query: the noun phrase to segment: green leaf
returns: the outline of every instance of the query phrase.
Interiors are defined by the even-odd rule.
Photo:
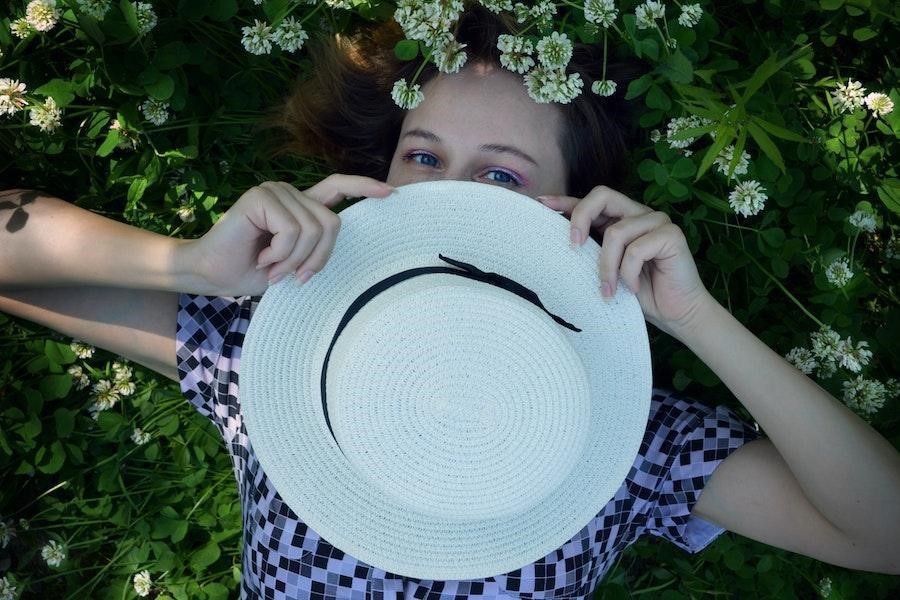
[[[646,104],[649,108],[658,109],[666,111],[671,108],[671,101],[660,86],[654,84],[650,87],[645,100]]]
[[[777,147],[772,141],[762,128],[761,128],[752,121],[747,123],[746,129],[763,152],[779,169],[782,173],[786,173],[786,168],[781,154]]]
[[[755,116],[751,116],[749,121],[760,127],[776,137],[790,141],[801,142],[806,142],[807,138],[787,129]]]
[[[653,78],[652,75],[648,73],[634,80],[629,83],[625,97],[626,100],[630,100],[640,96],[650,87],[653,82]]]
[[[891,178],[884,181],[882,185],[878,186],[876,191],[879,197],[887,208],[896,214],[900,216],[900,179],[895,179]]]
[[[731,214],[734,212],[728,202],[702,190],[695,188],[694,193],[706,206],[724,214]]]
[[[135,35],[140,35],[140,25],[137,19],[135,8],[132,2],[128,0],[120,0],[119,5],[126,22]]]
[[[751,77],[745,82],[747,87],[744,91],[743,95],[740,99],[739,106],[745,106],[747,102],[759,89],[768,79],[780,71],[787,64],[795,60],[809,51],[810,44],[806,44],[784,59],[779,61],[776,54],[772,54],[756,69]]]
[[[771,246],[775,248],[781,247],[784,243],[786,238],[784,230],[778,227],[761,230],[760,234],[765,241]]]
[[[106,38],[104,34],[98,25],[98,22],[94,18],[77,11],[76,16],[80,29],[86,33],[90,37],[100,44],[103,44]]]
[[[395,55],[399,60],[408,61],[415,59],[418,54],[419,46],[418,41],[405,39],[399,41],[395,44],[394,51]]]
[[[145,85],[144,90],[152,97],[158,100],[163,101],[168,100],[174,92],[175,88],[175,83],[173,78],[166,74],[161,74],[160,77],[153,82]]]
[[[65,461],[65,452],[62,443],[58,440],[53,442],[50,448],[50,456],[46,463],[40,464],[40,459],[36,458],[36,463],[37,469],[45,473],[50,474],[58,472],[62,467]]]
[[[138,177],[131,182],[127,194],[127,202],[131,204],[135,203],[142,198],[149,184],[148,180],[142,177]]]
[[[202,586],[202,591],[205,593],[208,600],[226,600],[229,595],[229,591],[227,587],[220,583],[216,582],[211,582]]]
[[[106,157],[116,148],[120,139],[120,135],[118,130],[113,130],[109,130],[105,139],[96,152],[97,157]]]
[[[830,11],[836,10],[844,4],[845,0],[820,0],[819,4],[822,9]]]
[[[691,177],[696,171],[696,167],[694,163],[690,158],[684,157],[680,157],[672,166],[670,173],[672,177],[683,179]]]
[[[866,41],[875,37],[878,35],[878,32],[869,27],[862,27],[854,30],[853,33],[853,38],[859,41]]]
[[[207,14],[213,21],[225,21],[233,17],[238,12],[238,7],[235,0],[212,0],[207,9]]]
[[[65,398],[68,394],[72,386],[72,376],[66,373],[64,374],[54,374],[48,375],[42,378],[39,385],[40,390],[43,397],[49,400]]]
[[[165,45],[158,50],[154,58],[154,65],[161,70],[168,70],[176,68],[186,63],[190,60],[190,53],[186,44],[180,41],[176,41]]]
[[[70,364],[75,361],[76,355],[69,344],[64,344],[51,340],[45,340],[45,355],[53,362],[60,365]]]
[[[209,542],[208,544],[196,551],[190,556],[190,566],[196,571],[200,571],[212,564],[219,558],[220,554],[219,546],[213,542]]]
[[[61,108],[66,106],[74,100],[75,96],[74,92],[78,86],[75,82],[59,79],[54,79],[34,90],[35,94],[53,97],[57,105]]]
[[[694,181],[698,181],[703,174],[708,170],[722,150],[731,142],[735,135],[735,130],[728,128],[721,128],[716,130],[716,139],[704,155]]]
[[[693,80],[693,63],[679,50],[677,50],[667,57],[659,67],[659,71],[670,80],[677,83],[688,84]]]
[[[193,159],[198,157],[198,148],[195,146],[186,146],[181,148],[168,150],[159,154],[159,156],[163,158],[172,157],[188,159]]]

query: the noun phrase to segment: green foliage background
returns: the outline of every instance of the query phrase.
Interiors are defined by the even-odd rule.
[[[844,337],[867,341],[874,355],[862,375],[883,381],[896,376],[900,327],[896,285],[900,183],[896,170],[900,109],[874,120],[865,109],[839,114],[829,94],[850,77],[900,103],[895,47],[900,6],[886,0],[762,1],[702,2],[705,17],[692,30],[676,24],[676,3],[668,3],[666,32],[634,27],[634,2],[619,2],[618,32],[610,31],[610,55],[645,57],[654,70],[630,86],[627,94],[642,104],[646,142],[632,150],[638,201],[667,212],[685,232],[706,286],[740,321],[780,354],[809,343],[809,334],[827,323]],[[10,22],[24,14],[25,1],[0,6],[0,76],[25,81],[31,103],[51,96],[63,110],[63,126],[49,134],[30,124],[25,111],[0,117],[0,187],[39,188],[113,219],[170,236],[199,238],[246,189],[264,180],[285,180],[304,190],[328,174],[325,166],[309,158],[265,159],[266,136],[254,127],[259,116],[312,68],[304,53],[253,56],[241,47],[241,27],[293,14],[311,30],[347,31],[364,22],[392,18],[394,3],[354,0],[352,11],[290,1],[155,0],[159,25],[141,37],[127,1],[117,2],[101,22],[79,13],[75,0],[58,0],[63,19],[51,30],[22,40],[10,34]],[[0,517],[17,530],[0,555],[0,571],[16,582],[22,597],[133,598],[132,575],[148,568],[158,597],[215,599],[237,595],[241,518],[231,464],[216,429],[191,409],[174,383],[134,364],[137,391],[92,421],[87,411],[91,389],[77,390],[66,368],[79,363],[94,381],[111,376],[112,355],[99,350],[91,359],[78,359],[63,336],[23,320],[0,316]],[[664,541],[646,538],[628,549],[602,582],[596,597],[624,598],[641,595],[674,599],[703,596],[805,598],[817,596],[823,577],[832,580],[831,598],[888,598],[900,594],[899,578],[842,569],[727,533],[698,555],[689,555]],[[727,404],[751,420],[715,375],[679,343],[652,329],[656,385],[681,390],[709,404]],[[760,214],[742,219],[726,203],[731,186],[711,163],[728,142],[751,153],[750,174],[766,188],[769,198]],[[699,130],[690,155],[668,147],[664,133],[668,119],[692,114],[712,119],[715,142]],[[528,32],[564,31],[573,39],[601,44],[603,34],[586,25],[579,3],[563,2],[550,26]],[[869,421],[899,448],[898,399],[892,397]],[[840,255],[853,256],[854,279],[840,290],[828,283],[823,268]],[[159,127],[145,120],[139,107],[149,97],[169,102],[171,118]],[[48,568],[39,551],[50,538],[66,543],[69,555],[59,568]],[[860,207],[878,214],[876,232],[859,234],[846,218]],[[818,383],[839,398],[850,373],[843,369]],[[137,447],[129,438],[135,426],[151,432],[151,442]],[[110,127],[114,118],[137,139],[136,149]],[[399,49],[414,60],[421,60],[421,50],[406,44]],[[191,208],[196,219],[185,223],[177,213]],[[677,50],[665,47],[665,36],[677,39]],[[654,128],[663,132],[661,142],[650,141]],[[16,216],[0,211],[3,225]]]

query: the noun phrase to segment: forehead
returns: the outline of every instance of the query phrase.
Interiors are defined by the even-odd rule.
[[[514,144],[529,147],[535,151],[549,140],[553,140],[552,148],[556,147],[561,124],[561,117],[558,107],[552,104],[538,104],[528,96],[522,76],[498,66],[471,64],[452,74],[439,73],[421,87],[426,97],[418,107],[408,112],[403,122],[403,131],[418,127],[429,129],[445,140],[471,141],[472,145],[485,142]]]

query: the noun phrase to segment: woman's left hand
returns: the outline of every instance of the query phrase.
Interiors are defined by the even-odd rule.
[[[700,315],[708,304],[715,301],[701,281],[683,232],[665,213],[653,210],[610,188],[601,185],[594,188],[583,199],[559,195],[541,196],[537,199],[550,208],[559,211],[571,219],[572,228],[581,231],[580,246],[586,238],[585,232],[592,229],[602,234],[599,271],[601,284],[607,283],[612,291],[603,295],[611,296],[619,279],[636,294],[646,320],[662,330],[676,337],[696,326]]]

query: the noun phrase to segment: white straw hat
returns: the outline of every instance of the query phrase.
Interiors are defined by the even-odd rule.
[[[430,181],[402,186],[389,198],[363,198],[339,213],[342,226],[327,265],[303,286],[292,275],[267,289],[250,320],[241,354],[240,395],[247,433],[260,463],[286,504],[327,542],[365,563],[405,577],[437,580],[486,578],[529,565],[564,544],[601,511],[622,484],[639,449],[649,415],[652,381],[647,329],[637,298],[622,285],[609,303],[599,294],[599,245],[591,239],[575,249],[569,244],[569,220],[525,195],[493,185],[459,181]]]

